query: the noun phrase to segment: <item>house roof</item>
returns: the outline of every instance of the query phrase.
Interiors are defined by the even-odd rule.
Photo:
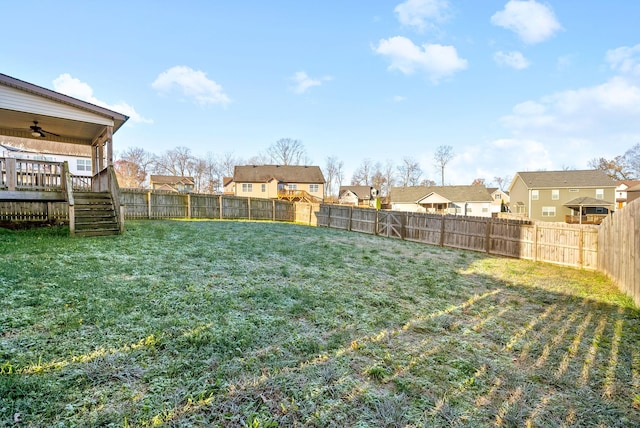
[[[428,196],[436,194],[452,202],[488,202],[492,201],[490,194],[485,186],[479,185],[462,185],[458,186],[427,186],[397,187],[391,188],[390,195],[391,202],[400,203],[417,203]]]
[[[543,188],[587,188],[616,187],[617,183],[600,170],[563,170],[561,171],[547,171],[525,172],[518,172],[511,184],[509,191],[519,176],[529,189],[534,188],[540,189]]]
[[[227,186],[233,182],[233,177],[223,177],[223,186]]]
[[[165,185],[163,184],[172,185],[181,184],[190,185],[194,185],[194,177],[177,176],[157,175],[150,175],[150,183],[156,184],[160,184]]]
[[[280,182],[291,183],[315,183],[322,184],[326,181],[319,166],[279,165],[245,165],[243,166],[235,166],[233,180],[237,183],[265,183],[274,179]]]
[[[564,206],[571,207],[606,207],[614,205],[612,202],[610,202],[590,197],[579,197],[563,204]]]
[[[371,190],[374,188],[371,186],[341,186],[339,190],[339,196],[342,197],[343,193],[349,191],[356,195],[358,199],[367,200],[371,200]]]
[[[0,73],[0,135],[27,138],[31,138],[31,132],[29,128],[36,120],[46,135],[46,141],[56,141],[74,144],[91,145],[94,140],[102,135],[107,125],[112,126],[115,133],[129,118],[125,115],[12,77]]]

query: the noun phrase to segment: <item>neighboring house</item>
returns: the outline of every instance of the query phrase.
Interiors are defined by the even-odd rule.
[[[390,192],[391,210],[445,214],[491,217],[492,196],[484,185],[462,185],[458,186],[431,186],[393,187]]]
[[[234,195],[235,193],[235,182],[233,181],[233,177],[223,177],[223,193],[227,195]]]
[[[359,206],[375,206],[375,198],[380,192],[372,186],[341,186],[339,190],[339,196],[338,203],[341,204]]]
[[[585,215],[606,216],[615,206],[615,195],[617,183],[600,170],[565,170],[557,171],[517,172],[509,188],[511,212],[533,220],[556,222],[572,221],[571,216]]]
[[[195,188],[194,178],[192,177],[173,176],[157,175],[150,175],[150,188],[154,190],[162,190],[183,193],[193,192]]]
[[[279,199],[323,201],[325,179],[319,166],[282,165],[245,165],[235,167],[233,176],[234,192],[236,196]]]
[[[492,187],[487,189],[492,199],[491,206],[491,213],[497,213],[502,212],[508,209],[510,200],[509,193],[501,190],[502,189]]]
[[[626,190],[627,196],[627,204],[637,199],[640,199],[640,184],[638,184],[631,187]]]
[[[630,180],[622,180],[618,181],[618,185],[616,188],[616,194],[615,198],[616,206],[619,209],[624,207],[630,201],[629,197],[634,198],[638,196],[634,193],[640,189],[640,181]]]
[[[14,137],[0,136],[0,157],[8,157],[17,159],[32,160],[38,160],[54,162],[68,162],[69,168],[72,175],[89,177],[93,175],[91,161],[91,147],[69,144],[65,143]]]

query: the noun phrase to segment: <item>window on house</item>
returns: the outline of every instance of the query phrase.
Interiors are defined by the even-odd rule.
[[[554,189],[553,191],[552,189],[552,200],[559,200],[559,191],[558,189]]]
[[[542,217],[555,217],[556,215],[556,207],[552,206],[548,206],[546,207],[542,207]]]
[[[539,198],[539,190],[531,190],[531,199],[534,200],[538,200]]]
[[[482,213],[488,213],[489,211],[489,204],[487,203],[483,203],[482,209]]]
[[[252,183],[242,183],[242,192],[245,193],[251,193],[252,191]]]
[[[317,184],[310,184],[309,186],[309,190],[311,193],[315,193],[319,192],[319,185]]]
[[[495,200],[500,200],[502,199],[501,195],[502,196],[500,193],[496,193],[494,197],[495,197]]]
[[[472,207],[470,206],[469,206],[466,208],[466,212],[469,213],[473,212],[472,211]]]
[[[604,189],[596,189],[595,195],[596,193],[596,199],[604,200]]]
[[[266,184],[261,184],[261,192],[264,192],[262,193],[266,192]]]
[[[605,213],[605,209],[602,207],[596,207],[595,213],[600,214]]]
[[[289,184],[288,187],[289,190],[297,190],[297,184]]]
[[[77,161],[76,165],[77,171],[91,171],[91,160],[87,159],[77,159]]]

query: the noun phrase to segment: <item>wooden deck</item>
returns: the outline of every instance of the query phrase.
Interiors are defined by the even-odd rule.
[[[21,211],[17,217],[22,220],[30,220],[28,204],[32,204],[36,212],[33,217],[42,220],[43,216],[39,207],[44,203],[62,203],[66,208],[71,235],[76,234],[76,207],[84,220],[80,234],[89,235],[87,231],[91,229],[87,224],[86,218],[92,218],[90,214],[86,216],[87,206],[101,205],[103,210],[104,202],[98,204],[90,203],[76,204],[75,195],[82,195],[83,199],[98,200],[108,197],[112,206],[114,226],[110,224],[109,233],[92,233],[95,234],[110,234],[115,229],[116,233],[123,232],[123,218],[119,198],[119,192],[114,170],[112,166],[106,168],[93,177],[79,176],[73,176],[70,172],[67,163],[25,159],[5,158],[0,158],[0,211],[5,211],[19,202]],[[104,220],[95,221],[96,229],[100,229]],[[51,211],[48,207],[45,211],[48,218]],[[87,197],[87,193],[92,193],[96,196]]]

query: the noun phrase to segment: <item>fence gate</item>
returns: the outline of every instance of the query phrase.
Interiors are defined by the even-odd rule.
[[[402,239],[403,237],[403,220],[404,216],[400,212],[384,211],[380,210],[378,213],[378,227],[377,234],[383,236]]]

